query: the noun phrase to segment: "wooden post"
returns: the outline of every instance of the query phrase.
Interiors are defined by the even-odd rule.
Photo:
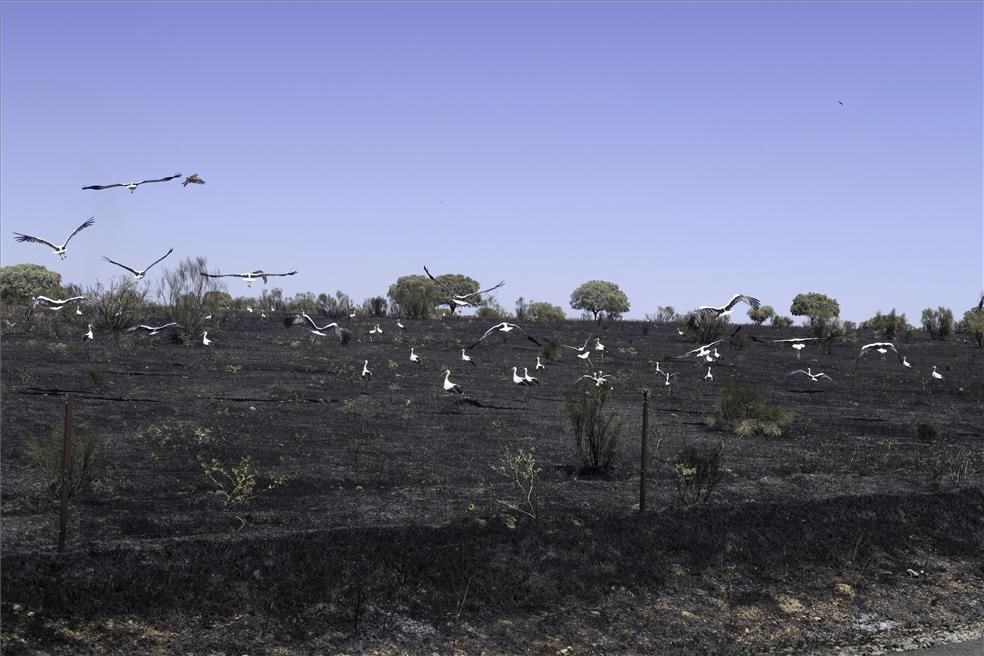
[[[648,422],[650,399],[650,390],[647,388],[643,390],[643,411],[642,424],[641,447],[640,478],[640,489],[639,512],[645,512],[646,506],[646,490],[647,456]]]
[[[68,509],[69,490],[71,482],[72,456],[72,419],[74,407],[74,398],[67,395],[65,403],[65,414],[63,436],[63,450],[61,468],[60,511],[58,547],[59,553],[64,550],[66,540]]]

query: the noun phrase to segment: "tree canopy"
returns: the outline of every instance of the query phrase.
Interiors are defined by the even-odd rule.
[[[24,300],[49,292],[60,286],[62,278],[60,274],[52,271],[41,265],[29,263],[0,267],[0,300]]]
[[[435,307],[444,300],[444,292],[426,276],[417,274],[406,275],[400,277],[389,289],[387,294],[395,307],[396,313],[411,319],[428,319],[433,317]]]
[[[603,312],[609,317],[615,319],[620,318],[622,314],[630,309],[630,303],[625,293],[621,291],[617,284],[601,280],[592,280],[582,284],[571,293],[570,304],[573,309],[591,312],[595,320],[599,320],[599,315]]]
[[[812,324],[838,317],[840,308],[838,301],[824,294],[815,292],[798,294],[794,299],[790,309],[791,314],[795,316],[807,316]]]

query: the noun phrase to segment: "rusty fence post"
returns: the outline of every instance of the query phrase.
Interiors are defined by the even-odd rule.
[[[647,459],[648,423],[650,400],[650,390],[647,388],[643,390],[643,409],[642,424],[641,447],[640,478],[640,489],[639,512],[645,512],[646,506],[646,487]]]
[[[60,510],[58,547],[59,553],[64,550],[66,540],[68,509],[69,490],[71,482],[72,456],[72,420],[74,408],[74,398],[67,395],[65,403],[65,414],[63,436],[63,445],[60,484]]]

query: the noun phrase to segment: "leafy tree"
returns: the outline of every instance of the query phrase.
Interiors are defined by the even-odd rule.
[[[547,302],[531,302],[528,307],[527,312],[529,320],[550,322],[563,321],[566,319],[565,313],[561,307]]]
[[[790,309],[791,314],[795,316],[805,316],[809,318],[811,328],[816,336],[824,337],[829,335],[832,329],[832,323],[839,315],[839,303],[834,299],[821,293],[811,292],[798,294],[794,299]]]
[[[509,318],[508,312],[498,303],[494,297],[490,297],[482,299],[475,317],[485,320],[501,321]]]
[[[592,280],[583,284],[572,292],[570,300],[571,307],[576,310],[582,310],[592,313],[595,320],[599,321],[599,316],[603,311],[609,318],[616,319],[620,318],[622,314],[630,309],[630,304],[628,298],[615,283],[599,280]]]
[[[318,307],[317,299],[313,293],[309,292],[301,292],[296,294],[291,298],[285,301],[282,307],[278,308],[287,312],[296,314],[303,313],[310,315],[316,314]]]
[[[662,324],[670,323],[678,318],[674,306],[657,306],[657,315],[652,319],[655,323]]]
[[[861,323],[861,328],[871,330],[875,333],[876,336],[890,340],[894,340],[897,336],[906,336],[912,331],[912,327],[908,322],[904,313],[899,315],[893,307],[890,313],[883,315],[879,310],[875,316]]]
[[[29,299],[39,295],[43,295],[59,287],[62,279],[61,275],[37,264],[27,263],[0,267],[0,299],[7,301],[13,301]]]
[[[948,308],[940,306],[936,311],[931,308],[927,308],[923,310],[921,319],[923,328],[930,334],[931,339],[936,340],[944,340],[949,336],[953,334],[954,328],[953,312]]]
[[[984,348],[984,311],[980,311],[975,308],[966,311],[963,316],[962,327],[965,331],[973,335],[979,348]]]
[[[766,321],[771,320],[776,314],[774,308],[769,305],[763,305],[758,308],[750,308],[747,313],[748,317],[757,325],[761,325]]]
[[[780,315],[776,314],[771,319],[771,327],[775,330],[781,330],[787,328],[792,325],[793,321],[790,317]]]
[[[480,287],[479,283],[470,277],[460,274],[444,274],[436,277],[439,282],[458,295],[467,295],[479,291]],[[458,307],[448,298],[442,294],[440,304],[448,306],[449,312],[453,315]],[[476,303],[481,304],[481,299],[477,297],[473,299]]]
[[[184,258],[174,269],[168,268],[164,270],[157,293],[168,310],[171,320],[180,323],[180,328],[173,333],[178,341],[187,344],[193,343],[205,329],[206,317],[214,312],[222,298],[217,292],[225,292],[225,285],[221,280],[201,275],[201,271],[207,271],[207,259],[202,256]]]
[[[417,274],[411,274],[397,279],[396,283],[390,286],[387,294],[396,309],[397,313],[410,319],[429,319],[433,317],[435,307],[443,301],[443,291],[426,276]]]
[[[384,297],[380,296],[364,299],[362,306],[362,311],[365,313],[375,317],[385,317],[387,313],[388,303]]]
[[[275,287],[269,290],[265,289],[261,291],[261,295],[259,301],[259,306],[264,310],[268,309],[273,310],[279,310],[284,303],[283,290],[280,288]]]

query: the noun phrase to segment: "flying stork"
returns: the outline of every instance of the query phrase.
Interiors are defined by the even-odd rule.
[[[134,280],[141,280],[145,275],[148,270],[170,255],[173,251],[173,246],[161,257],[149,265],[144,269],[140,270],[134,269],[121,263],[115,261],[103,255],[103,259],[110,263],[127,270],[134,274]]]
[[[459,306],[469,306],[473,307],[479,304],[478,300],[472,298],[495,290],[503,286],[505,282],[501,281],[492,287],[486,289],[464,294],[460,294],[443,282],[439,280],[431,274],[425,264],[424,269],[430,279],[438,285],[447,295],[448,299],[446,302],[449,306],[452,315]]]
[[[140,330],[146,331],[148,335],[156,335],[163,330],[170,327],[180,327],[180,324],[176,322],[171,322],[158,326],[151,326],[144,324],[130,327],[125,330],[125,332],[130,333]]]
[[[804,374],[810,378],[814,382],[819,382],[821,378],[832,381],[832,378],[828,375],[822,372],[812,373],[812,369],[808,366],[807,370],[800,369],[792,371],[786,375],[791,376],[800,373]]]
[[[52,248],[54,253],[64,260],[66,256],[66,251],[69,241],[79,232],[84,229],[89,227],[94,224],[94,217],[91,217],[76,228],[68,237],[64,243],[56,245],[49,241],[36,237],[15,232],[17,242],[30,242],[43,244]]]
[[[132,193],[136,190],[139,185],[149,183],[165,182],[180,177],[182,173],[177,173],[174,175],[159,179],[151,179],[139,181],[132,181],[128,183],[118,183],[106,185],[92,185],[82,187],[83,190],[100,190],[117,187],[125,187]]]
[[[525,335],[531,341],[536,345],[541,346],[541,343],[516,324],[506,322],[502,322],[493,326],[484,333],[481,338],[466,348],[470,350],[476,346],[490,335],[496,332],[508,333],[514,330],[517,330]]]
[[[203,270],[199,273],[204,276],[212,278],[231,277],[236,277],[245,281],[249,288],[256,279],[262,279],[265,285],[268,281],[268,277],[279,277],[292,276],[298,273],[296,270],[284,273],[268,273],[262,270],[257,270],[244,273],[222,274],[212,274]]]
[[[728,317],[732,312],[732,308],[739,302],[744,302],[756,309],[760,307],[760,301],[753,297],[742,294],[734,294],[728,303],[722,306],[700,306],[694,312],[688,322],[688,326],[693,330],[698,329],[702,322],[710,318]]]

